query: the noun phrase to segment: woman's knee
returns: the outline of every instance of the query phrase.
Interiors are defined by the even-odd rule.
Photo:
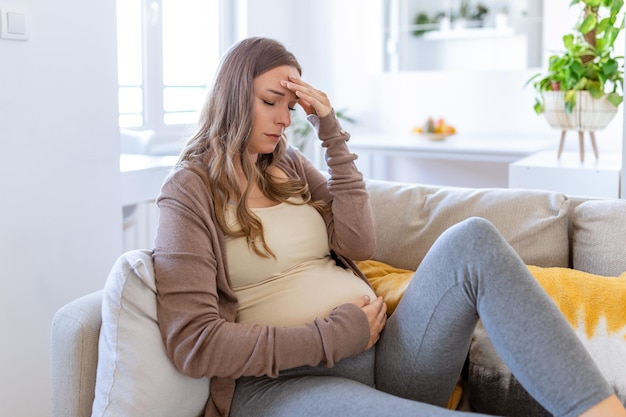
[[[446,230],[442,235],[452,240],[461,244],[468,244],[475,241],[481,244],[483,244],[491,240],[500,240],[502,239],[500,234],[494,225],[487,219],[480,217],[471,217],[457,223]]]
[[[439,238],[436,246],[440,246],[440,249],[447,253],[449,257],[453,257],[462,262],[467,262],[478,259],[482,259],[485,255],[498,253],[502,254],[511,250],[509,245],[494,225],[489,220],[479,217],[470,217],[448,228]]]
[[[492,222],[482,217],[473,216],[459,222],[453,227],[457,227],[462,230],[473,234],[476,233],[498,233],[495,227]]]

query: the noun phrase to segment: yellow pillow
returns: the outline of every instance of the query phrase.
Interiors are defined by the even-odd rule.
[[[387,306],[387,311],[389,316],[394,311],[398,303],[402,297],[413,275],[414,271],[396,268],[385,263],[373,260],[359,261],[355,263],[364,274],[377,295],[382,296]]]

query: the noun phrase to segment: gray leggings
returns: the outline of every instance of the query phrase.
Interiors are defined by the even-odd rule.
[[[464,365],[475,325],[479,316],[498,353],[519,381],[534,398],[555,416],[576,416],[614,393],[555,305],[536,282],[520,258],[487,220],[471,218],[448,229],[435,243],[419,267],[395,312],[391,315],[376,347],[353,358],[343,360],[334,367],[304,367],[282,372],[278,378],[242,378],[238,379],[230,417],[259,416],[343,416],[454,416],[466,413],[444,409]]]

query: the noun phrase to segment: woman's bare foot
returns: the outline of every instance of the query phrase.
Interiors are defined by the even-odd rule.
[[[613,395],[597,404],[590,409],[583,413],[580,417],[626,417],[626,410],[616,395]]]

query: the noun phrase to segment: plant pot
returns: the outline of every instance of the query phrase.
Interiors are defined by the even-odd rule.
[[[586,130],[590,138],[595,157],[598,158],[598,148],[596,144],[594,132],[605,128],[611,121],[617,113],[618,107],[609,102],[604,95],[601,99],[594,99],[587,91],[578,91],[574,108],[570,114],[566,113],[564,99],[564,92],[560,91],[542,92],[544,103],[544,115],[549,124],[554,128],[562,131],[557,156],[559,159],[563,150],[565,135],[568,130],[573,130],[578,131],[579,141],[579,149],[581,164],[584,160],[584,140],[583,135]]]
[[[594,131],[604,129],[611,121],[617,113],[618,108],[606,100],[606,95],[597,100],[591,96],[588,91],[577,91],[576,105],[570,115],[566,113],[564,105],[564,92],[560,91],[542,92],[544,104],[544,116],[551,127],[561,130]]]

